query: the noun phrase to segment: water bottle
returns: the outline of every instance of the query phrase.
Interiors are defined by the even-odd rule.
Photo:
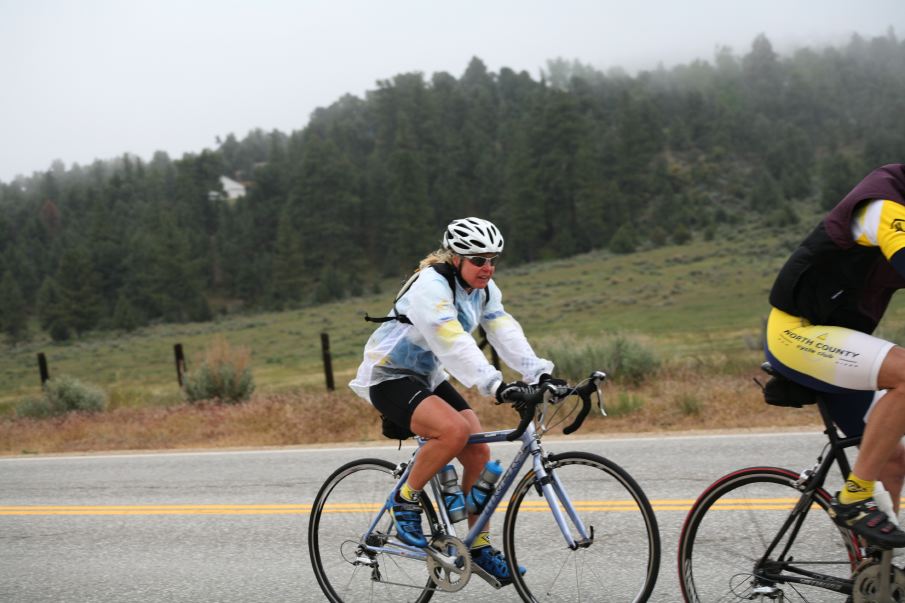
[[[448,464],[439,472],[439,478],[441,486],[441,490],[450,521],[454,523],[461,521],[466,518],[467,514],[465,504],[464,495],[458,481],[458,477],[454,465]]]
[[[502,474],[503,470],[499,460],[496,460],[487,462],[478,479],[466,497],[466,502],[469,512],[473,514],[477,514],[481,512],[495,489],[496,484]]]

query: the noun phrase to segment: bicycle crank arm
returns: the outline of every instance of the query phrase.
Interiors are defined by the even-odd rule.
[[[461,568],[456,568],[455,564],[456,560],[455,556],[446,555],[428,546],[425,550],[429,556],[433,560],[442,567],[447,568],[454,568],[458,570]]]
[[[892,549],[886,549],[881,553],[880,570],[880,574],[884,579],[879,580],[878,597],[879,601],[891,601],[890,595],[891,591],[890,584],[891,576],[890,571],[891,567],[892,553]]]
[[[494,588],[499,589],[503,588],[504,585],[495,577],[484,570],[476,564],[472,564],[472,573],[478,576],[484,580]]]

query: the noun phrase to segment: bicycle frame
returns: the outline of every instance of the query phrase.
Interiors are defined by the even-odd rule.
[[[835,463],[845,480],[850,472],[850,465],[844,449],[858,445],[861,441],[861,436],[843,438],[838,435],[823,401],[818,399],[818,407],[825,425],[824,431],[829,441],[813,469],[803,472],[797,483],[802,495],[759,561],[758,566],[764,568],[764,578],[768,580],[807,584],[849,594],[852,586],[841,582],[836,578],[815,573],[789,564],[786,558],[812,505],[814,492],[823,485],[829,472]],[[774,562],[768,563],[769,558],[778,545],[784,538],[790,528],[792,530],[781,553]],[[780,574],[784,570],[799,574],[803,577]],[[857,553],[850,550],[850,555]]]
[[[540,436],[532,422],[520,438],[522,446],[505,471],[485,507],[463,541],[469,549],[487,524],[504,496],[515,481],[521,469],[530,456],[539,486],[561,531],[567,545],[573,549],[590,544],[593,536],[593,529],[590,534],[578,516],[566,491],[555,475],[551,478],[544,466],[543,450],[540,444]],[[391,546],[371,546],[367,544],[369,535],[373,534],[380,520],[389,511],[389,504],[385,503],[372,520],[361,540],[368,551],[394,554],[417,559],[426,559],[427,553],[422,549],[399,542],[386,543]],[[442,495],[438,478],[434,476],[430,482],[441,526],[436,526],[448,535],[456,537],[455,529],[449,519]],[[503,442],[513,430],[473,433],[468,440],[468,444]],[[405,468],[388,498],[392,498],[405,481],[417,459],[418,452],[427,440],[416,435],[418,448]],[[580,538],[575,539],[560,506],[565,510]]]

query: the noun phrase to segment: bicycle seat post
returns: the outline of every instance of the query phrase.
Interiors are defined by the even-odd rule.
[[[851,467],[844,451],[845,446],[853,445],[847,441],[851,438],[841,438],[830,415],[825,401],[818,393],[817,398],[817,405],[825,427],[824,432],[830,443],[830,449],[836,460],[843,475],[843,479],[847,478],[851,471]]]

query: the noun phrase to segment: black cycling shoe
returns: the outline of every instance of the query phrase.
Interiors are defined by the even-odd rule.
[[[873,498],[866,499],[849,504],[843,504],[838,502],[838,492],[832,500],[830,505],[829,514],[838,525],[849,529],[866,540],[870,544],[884,548],[893,548],[905,546],[905,533],[889,520],[888,516],[883,512],[879,510]]]

